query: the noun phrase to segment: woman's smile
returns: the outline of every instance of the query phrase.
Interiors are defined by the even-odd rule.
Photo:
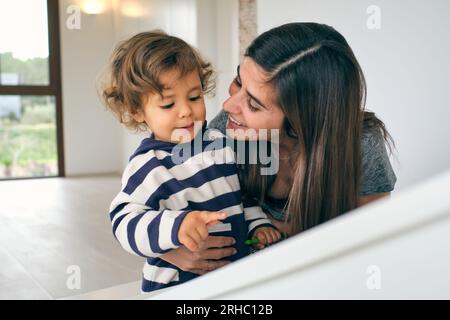
[[[227,128],[232,129],[246,128],[248,127],[238,121],[229,114],[227,124]]]

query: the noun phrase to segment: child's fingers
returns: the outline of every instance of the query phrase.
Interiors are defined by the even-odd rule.
[[[264,245],[268,243],[268,240],[266,236],[265,232],[261,231],[256,233],[256,237],[259,241],[259,245],[260,244]]]
[[[200,228],[193,228],[189,233],[189,235],[196,244],[198,250],[200,247],[201,242],[203,241],[202,236],[198,229]],[[206,227],[205,228],[207,231]]]
[[[258,229],[254,234],[253,237],[254,240],[256,238],[258,241],[258,243],[254,244],[253,247],[259,250],[264,248],[265,247],[266,239],[262,231]]]
[[[272,239],[272,243],[274,243],[278,241],[279,239],[277,235],[277,234],[276,230],[270,230],[271,235]]]
[[[186,234],[180,237],[180,242],[188,249],[192,252],[196,252],[199,248],[199,247],[194,239],[190,236]]]
[[[265,245],[261,243],[259,243],[255,245],[258,250],[260,250],[266,247],[265,246]]]
[[[274,229],[272,230],[274,241],[275,242],[279,241],[281,239],[281,235],[280,232]]]
[[[207,227],[216,225],[220,223],[220,221],[215,220],[217,221],[212,221],[207,223],[206,225]]]
[[[197,232],[200,238],[200,241],[205,241],[208,236],[209,235],[208,230],[206,226],[198,226],[196,229]]]
[[[224,212],[216,212],[202,211],[201,216],[205,224],[219,220],[222,220],[226,218],[227,216],[228,215]]]
[[[268,227],[269,228],[264,228],[263,232],[264,232],[265,235],[267,240],[266,244],[270,244],[276,241],[273,232],[272,234],[273,229]]]

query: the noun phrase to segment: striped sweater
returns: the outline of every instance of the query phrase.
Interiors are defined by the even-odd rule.
[[[121,245],[127,252],[146,258],[143,270],[142,292],[148,292],[182,283],[195,278],[196,274],[184,271],[158,257],[180,246],[178,232],[184,217],[193,210],[201,210],[227,212],[227,218],[218,225],[209,228],[209,234],[214,235],[232,236],[236,241],[235,248],[238,253],[226,259],[233,261],[249,254],[249,248],[243,243],[259,226],[271,226],[270,221],[260,207],[254,203],[243,203],[238,178],[234,151],[226,137],[216,130],[206,130],[204,125],[202,130],[203,138],[196,146],[194,141],[201,137],[200,132],[195,139],[186,144],[176,144],[156,140],[152,137],[144,139],[131,157],[123,174],[121,190],[111,203],[110,210],[110,218],[114,235]],[[174,155],[183,156],[183,161],[176,161]],[[181,147],[186,148],[179,153]]]

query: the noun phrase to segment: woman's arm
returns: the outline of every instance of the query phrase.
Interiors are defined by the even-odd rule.
[[[378,199],[385,196],[389,195],[394,188],[397,179],[390,162],[386,147],[386,143],[380,131],[372,129],[363,131],[361,149],[362,160],[361,173],[361,184],[358,205],[362,205]]]

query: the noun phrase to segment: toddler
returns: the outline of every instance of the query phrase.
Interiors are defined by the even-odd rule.
[[[139,33],[121,44],[114,51],[108,72],[109,77],[102,93],[105,104],[123,124],[132,129],[150,131],[150,137],[144,139],[131,157],[122,177],[122,188],[110,205],[110,218],[114,235],[126,251],[146,258],[143,273],[142,291],[147,292],[179,284],[194,278],[196,274],[184,271],[162,259],[164,254],[183,245],[194,252],[200,249],[200,244],[207,238],[208,234],[228,236],[235,238],[235,254],[229,258],[232,262],[249,254],[249,247],[244,243],[247,238],[257,238],[264,246],[279,240],[281,235],[256,203],[242,203],[234,152],[223,135],[206,130],[204,95],[212,90],[213,86],[211,66],[195,50],[182,40],[159,31]],[[192,154],[183,154],[182,161],[173,156],[180,150],[193,150]],[[222,147],[211,148],[212,142],[216,147],[218,139],[223,140]],[[200,141],[199,148],[195,147],[195,141]]]

